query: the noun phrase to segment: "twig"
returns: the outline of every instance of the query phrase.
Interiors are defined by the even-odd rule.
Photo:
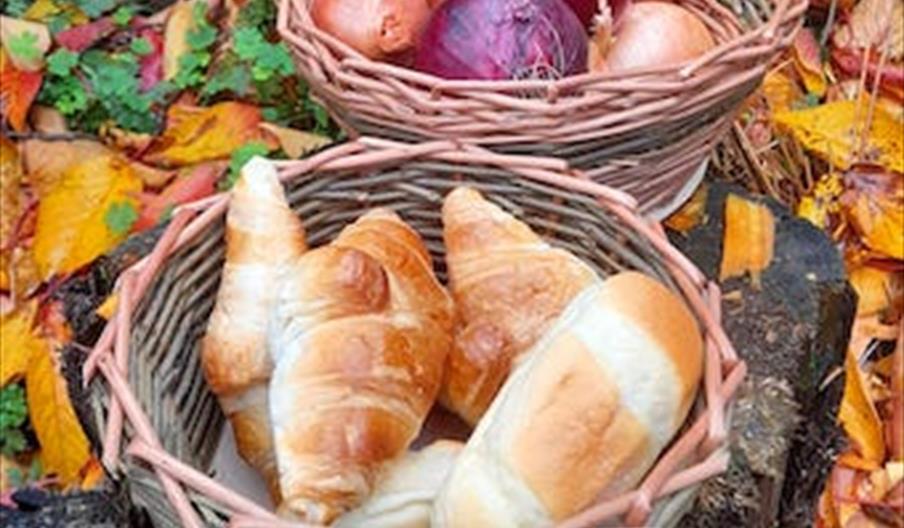
[[[48,133],[36,131],[22,132],[17,132],[9,130],[3,130],[3,135],[10,139],[23,140],[36,139],[46,141],[70,141],[80,139],[98,139],[95,135],[82,132],[56,132]]]
[[[830,36],[832,27],[833,27],[837,9],[838,0],[831,0],[826,22],[821,33],[819,42],[821,47],[825,47]]]
[[[861,153],[866,147],[869,133],[871,129],[880,86],[880,82],[882,78],[882,70],[888,55],[889,46],[886,40],[886,44],[882,49],[877,67],[876,73],[873,80],[873,85],[870,92],[870,97],[865,125],[862,130],[859,140],[859,149]]]

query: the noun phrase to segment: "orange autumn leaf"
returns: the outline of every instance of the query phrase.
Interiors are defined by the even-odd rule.
[[[682,233],[686,233],[704,221],[708,190],[707,185],[701,185],[694,193],[688,201],[683,204],[679,210],[674,213],[664,222],[665,226],[675,231]]]
[[[793,103],[801,99],[804,94],[795,81],[788,75],[781,71],[772,71],[765,75],[762,86],[762,92],[771,111],[776,112],[790,110]]]
[[[758,284],[760,273],[769,266],[773,258],[775,225],[774,217],[766,205],[747,200],[734,194],[729,194],[725,203],[725,221],[722,258],[720,270],[720,281],[743,275],[749,272],[754,284]]]
[[[96,314],[104,319],[109,321],[115,315],[118,302],[118,295],[114,292],[107,297],[95,311]]]
[[[845,360],[845,387],[838,415],[840,422],[860,457],[871,463],[882,464],[885,459],[885,447],[883,426],[874,404],[869,395],[867,381],[859,366],[858,358],[870,341],[872,332],[868,328],[868,318],[858,318],[855,322]]]
[[[0,135],[0,252],[7,250],[12,241],[17,222],[21,212],[20,208],[22,204],[19,187],[23,174],[21,163],[16,145]]]
[[[92,147],[89,151],[97,155],[80,159],[73,159],[56,182],[45,190],[38,207],[37,222],[34,243],[34,256],[42,278],[46,280],[54,274],[71,272],[90,262],[126,238],[129,226],[122,228],[112,225],[108,216],[113,210],[138,206],[136,197],[142,186],[141,180],[130,164],[112,151],[98,151]]]
[[[288,157],[292,159],[296,159],[314,150],[324,147],[332,142],[330,138],[322,135],[286,127],[284,127],[265,122],[260,125],[263,130],[271,135]]]
[[[35,335],[32,326],[36,307],[34,301],[0,318],[0,388],[14,379],[24,375],[30,358],[33,352],[43,344]]]
[[[791,47],[794,66],[809,92],[821,97],[825,95],[828,86],[820,55],[820,47],[812,31],[806,27],[800,29],[797,33]]]
[[[14,130],[20,132],[25,131],[25,120],[29,109],[40,88],[43,76],[42,71],[26,71],[18,69],[8,57],[1,47],[0,50],[0,113],[7,119]]]
[[[163,62],[164,80],[172,80],[178,72],[182,56],[190,50],[187,37],[189,31],[194,28],[194,10],[196,2],[192,1],[179,1],[174,4],[169,13],[164,31]]]
[[[844,179],[846,190],[840,199],[845,216],[869,248],[899,260],[904,259],[904,175],[887,172],[867,167],[859,167],[845,174]]]
[[[167,127],[161,136],[157,138],[144,159],[149,162],[166,166],[182,166],[214,160],[229,158],[234,150],[250,142],[260,142],[275,150],[279,144],[259,126],[262,122],[259,109],[255,106],[234,102],[224,102],[205,108],[182,104],[175,104],[169,108],[167,115]]]
[[[904,124],[890,115],[880,107],[875,108],[871,125],[866,134],[866,141],[862,152],[856,152],[866,125],[869,102],[841,100],[806,109],[780,112],[773,114],[773,121],[782,129],[789,132],[808,150],[830,163],[836,168],[847,169],[855,162],[874,163],[899,173],[904,172],[904,135],[902,131]]]
[[[885,310],[892,303],[892,296],[900,294],[904,277],[904,273],[885,270],[869,265],[864,265],[851,270],[849,274],[849,279],[858,296],[857,313],[863,316],[873,315]]]
[[[80,488],[84,490],[90,490],[99,486],[104,480],[105,473],[103,467],[97,457],[91,456],[89,460],[81,472],[81,479]]]
[[[36,348],[29,361],[26,376],[26,391],[30,421],[34,429],[41,448],[40,456],[45,472],[56,474],[64,486],[80,484],[82,469],[89,463],[91,456],[88,440],[71,405],[65,381],[59,370],[58,363],[48,342],[44,341],[42,346]]]

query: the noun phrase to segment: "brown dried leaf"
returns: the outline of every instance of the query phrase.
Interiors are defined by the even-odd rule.
[[[846,190],[841,198],[843,210],[848,220],[868,247],[896,259],[904,259],[904,175],[887,172],[875,167],[858,167],[845,174],[844,179]]]
[[[668,228],[681,233],[686,233],[704,221],[708,191],[708,187],[704,184],[697,189],[688,201],[683,204],[681,208],[670,216],[664,223]]]
[[[904,59],[904,3],[899,0],[861,0],[856,4],[851,13],[847,24],[843,24],[836,29],[833,35],[833,44],[839,48],[854,49],[880,49],[884,46],[888,46],[890,60],[899,60]]]
[[[272,135],[289,158],[296,159],[312,151],[324,147],[333,141],[328,137],[313,133],[280,126],[265,122],[260,125],[261,129]]]
[[[812,31],[806,27],[799,30],[792,44],[792,55],[795,68],[802,79],[808,91],[820,97],[824,96],[828,85],[820,56],[820,47]]]

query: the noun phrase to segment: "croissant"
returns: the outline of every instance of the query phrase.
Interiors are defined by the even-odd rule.
[[[467,443],[440,492],[432,516],[433,527],[527,527],[550,526],[582,510],[599,498],[612,498],[636,485],[686,418],[701,376],[703,349],[698,324],[682,300],[655,280],[635,272],[620,274],[581,293],[510,376]]]
[[[531,347],[575,296],[599,279],[592,269],[568,251],[550,247],[525,224],[484,199],[476,190],[459,187],[446,197],[442,211],[443,229],[451,291],[458,313],[454,345],[448,360],[440,400],[473,426],[487,408],[515,362]]]
[[[273,367],[268,346],[268,325],[281,283],[280,274],[306,250],[304,230],[299,219],[290,209],[273,165],[262,158],[255,158],[246,164],[232,193],[226,220],[226,257],[215,305],[202,342],[201,359],[206,379],[232,425],[240,456],[264,476],[275,502],[279,502],[278,480],[270,430],[267,394],[267,386]]]
[[[439,440],[419,451],[406,454],[398,460],[386,465],[377,480],[372,493],[360,506],[340,517],[333,528],[429,528],[433,502],[442,483],[451,469],[464,444],[450,440]]]
[[[452,301],[433,274],[431,259],[420,237],[394,213],[376,209],[343,230],[334,242],[303,255],[292,265],[279,302],[272,343],[276,354],[276,366],[270,390],[271,416],[285,510],[310,522],[327,523],[361,502],[369,493],[383,464],[403,454],[420,429],[440,387],[443,363],[451,345]]]

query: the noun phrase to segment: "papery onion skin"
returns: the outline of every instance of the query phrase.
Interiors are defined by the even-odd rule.
[[[330,34],[369,58],[377,60],[385,59],[403,61],[406,54],[410,55],[418,41],[424,28],[429,20],[431,12],[429,0],[313,0],[310,11],[314,23],[322,30]],[[434,4],[440,0],[434,0]]]
[[[535,78],[558,78],[586,71],[587,44],[586,31],[572,10],[561,0],[444,0],[441,6],[435,10],[419,44],[415,61],[415,69],[448,79],[501,80]]]
[[[564,0],[574,12],[584,27],[589,28],[596,14],[598,13],[601,1],[605,3],[607,0]]]
[[[631,4],[617,24],[611,43],[603,41],[608,38],[603,27],[591,40],[589,58],[589,70],[611,73],[617,73],[635,69],[644,69],[679,64],[702,55],[716,45],[712,35],[703,22],[689,10],[674,4],[656,1],[647,1]]]

